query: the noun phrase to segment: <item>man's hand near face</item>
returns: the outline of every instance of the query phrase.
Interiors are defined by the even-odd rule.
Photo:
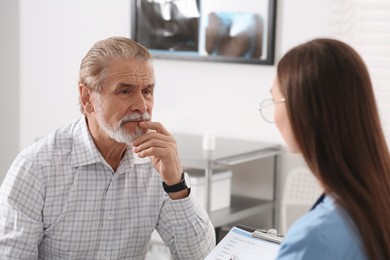
[[[176,142],[172,135],[165,129],[161,123],[148,121],[139,122],[139,126],[147,133],[135,139],[132,144],[133,146],[133,152],[137,154],[141,158],[150,157],[155,168],[160,174],[162,178],[167,185],[173,185],[179,183],[181,180],[183,171],[181,165],[178,153]],[[169,194],[172,199],[180,199],[188,196],[189,189]]]

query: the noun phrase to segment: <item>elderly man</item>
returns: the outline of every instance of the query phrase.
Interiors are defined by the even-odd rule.
[[[61,128],[37,142],[17,156],[0,188],[0,259],[145,259],[152,232],[156,229],[169,248],[174,259],[203,259],[215,245],[214,229],[205,211],[200,207],[186,184],[174,139],[162,124],[150,121],[153,107],[155,81],[151,57],[146,48],[128,38],[114,37],[96,43],[81,62],[79,84],[80,106],[84,116],[69,126]]]

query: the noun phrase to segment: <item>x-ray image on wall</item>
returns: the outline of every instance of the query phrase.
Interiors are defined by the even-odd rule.
[[[255,58],[260,59],[262,52],[263,33],[264,29],[263,18],[259,14],[249,13],[214,12],[210,12],[208,16],[208,22],[206,27],[205,48],[209,56],[210,55],[219,55],[232,57]]]
[[[200,16],[199,3],[195,0],[169,0],[143,0],[138,1],[137,10],[138,10],[137,17],[137,40],[141,43],[149,48],[159,50],[170,50],[193,51],[198,51],[198,46],[199,24]]]
[[[152,0],[134,0],[132,16],[132,37],[151,50],[154,57],[161,58],[187,59],[232,62],[237,62],[261,64],[273,64],[274,56],[274,41],[276,0]]]

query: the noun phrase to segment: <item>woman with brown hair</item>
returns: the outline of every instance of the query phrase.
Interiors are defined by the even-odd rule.
[[[298,220],[289,230],[280,248],[278,259],[390,259],[390,156],[380,121],[369,73],[361,57],[348,45],[340,41],[329,39],[315,39],[291,49],[279,62],[277,68],[277,76],[271,89],[272,99],[261,103],[259,108],[263,115],[268,106],[274,108],[273,119],[291,151],[302,154],[309,167],[324,189],[324,193],[311,211]]]

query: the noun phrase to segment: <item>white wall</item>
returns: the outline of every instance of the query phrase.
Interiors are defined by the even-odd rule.
[[[101,39],[114,35],[128,35],[130,15],[129,11],[130,5],[129,0],[117,0],[113,1],[105,0],[85,0],[81,1],[75,0],[58,1],[46,0],[20,0],[21,4],[21,89],[20,101],[21,107],[21,131],[20,148],[22,149],[31,144],[36,139],[49,133],[58,127],[69,123],[80,116],[78,105],[78,91],[77,87],[78,71],[81,60],[93,43]]]
[[[19,60],[19,0],[0,0],[0,86],[1,90],[0,101],[0,120],[1,124],[0,137],[0,184],[9,167],[19,150]]]

